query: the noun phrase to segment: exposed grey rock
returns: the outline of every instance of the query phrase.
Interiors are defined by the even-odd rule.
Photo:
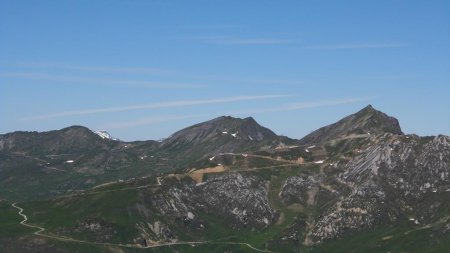
[[[197,219],[195,213],[199,211],[222,217],[227,220],[232,228],[237,229],[246,227],[263,228],[273,223],[277,217],[277,213],[270,205],[267,198],[267,186],[265,181],[255,176],[248,176],[238,173],[228,174],[229,175],[212,176],[205,182],[198,184],[184,184],[172,187],[157,195],[152,198],[153,203],[163,214],[188,220],[194,221]]]
[[[338,237],[343,233],[350,230],[359,230],[373,226],[376,222],[384,222],[395,221],[400,215],[414,217],[416,218],[411,218],[417,225],[424,220],[434,218],[440,206],[449,199],[433,198],[429,197],[445,195],[450,186],[449,174],[450,170],[450,137],[444,136],[431,137],[403,136],[395,136],[391,134],[386,134],[378,138],[375,144],[370,146],[359,155],[345,165],[345,173],[340,177],[341,182],[349,186],[353,191],[347,196],[341,196],[341,200],[334,206],[320,216],[310,234],[313,242],[320,242],[324,240]]]

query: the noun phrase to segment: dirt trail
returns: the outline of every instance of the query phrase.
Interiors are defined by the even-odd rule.
[[[230,242],[208,241],[185,241],[166,243],[151,245],[143,247],[139,245],[106,243],[93,242],[55,235],[43,234],[45,228],[27,223],[28,219],[27,215],[23,214],[24,209],[18,206],[17,207],[17,203],[13,203],[11,206],[16,209],[18,209],[18,214],[24,219],[18,223],[27,227],[39,229],[32,234],[56,240],[63,241],[102,246],[129,248],[143,249],[150,248],[154,248],[170,246],[179,245],[190,245],[213,244],[241,245],[247,246],[249,248],[258,252],[275,253],[275,252],[269,250],[261,249],[255,247],[248,243],[240,242]]]

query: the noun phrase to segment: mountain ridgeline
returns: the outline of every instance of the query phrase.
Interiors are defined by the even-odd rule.
[[[358,112],[317,130],[298,140],[280,136],[260,125],[251,117],[242,119],[224,116],[185,128],[160,141],[123,142],[112,138],[105,132],[94,132],[84,127],[76,126],[49,132],[17,132],[0,135],[0,207],[6,214],[14,211],[6,203],[21,201],[19,205],[27,215],[27,222],[42,230],[34,234],[24,229],[22,224],[7,222],[0,229],[12,233],[0,233],[0,252],[33,252],[33,248],[45,252],[317,252],[447,252],[450,246],[450,137],[444,135],[423,137],[402,132],[398,120],[379,111],[369,105]]]
[[[356,113],[348,116],[333,124],[321,128],[309,134],[301,139],[300,143],[306,144],[317,143],[321,143],[342,137],[347,137],[352,135],[365,134],[372,134],[376,135],[386,133],[390,133],[398,135],[402,135],[403,134],[398,121],[396,118],[389,116],[382,112],[376,110],[370,105],[369,105]]]

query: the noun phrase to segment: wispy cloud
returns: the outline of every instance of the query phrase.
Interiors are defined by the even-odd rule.
[[[210,30],[227,29],[231,29],[239,27],[235,25],[224,25],[216,24],[212,24],[210,25],[189,25],[171,26],[167,26],[167,28],[174,28],[192,30]]]
[[[349,104],[353,103],[362,102],[368,101],[374,99],[374,97],[367,97],[363,98],[355,98],[335,100],[325,100],[305,102],[295,103],[283,105],[279,107],[270,108],[266,109],[258,109],[243,111],[237,111],[230,114],[235,115],[244,115],[264,113],[299,110],[303,109],[329,106]]]
[[[304,109],[321,107],[341,105],[367,101],[372,99],[375,97],[371,97],[367,98],[355,98],[336,100],[326,100],[314,101],[281,105],[282,106],[266,109],[254,109],[243,111],[239,111],[222,113],[225,115],[242,115],[246,116],[255,114],[276,112],[289,111],[300,110]],[[139,119],[132,121],[128,121],[114,122],[108,123],[100,127],[102,129],[107,129],[130,128],[145,125],[149,125],[162,122],[179,120],[203,117],[213,117],[218,115],[206,114],[198,114],[196,115],[183,115],[161,116],[152,117]]]
[[[226,82],[229,83],[270,85],[294,85],[303,84],[307,81],[296,79],[280,79],[241,77],[235,77],[231,74],[226,75],[202,74],[191,73],[180,70],[142,67],[121,67],[80,65],[54,62],[36,61],[38,62],[15,62],[17,63],[4,62],[0,60],[0,64],[5,64],[33,70],[34,71],[0,72],[0,76],[20,78],[32,80],[40,80],[60,82],[67,82],[90,83],[110,85],[122,85],[155,88],[204,88],[214,86],[214,84]],[[161,82],[154,82],[139,80],[131,80],[104,78],[87,77],[85,72],[93,72],[91,74],[117,73],[118,74],[152,74],[152,77],[176,77],[186,79],[197,80],[201,82],[207,82],[208,84],[189,83]],[[72,74],[72,69],[77,74]],[[48,71],[54,71],[50,75]]]
[[[149,125],[162,122],[173,121],[195,118],[199,117],[203,117],[206,115],[175,115],[171,116],[159,116],[143,118],[135,120],[129,121],[110,122],[99,127],[98,129],[113,129],[130,128],[145,125]]]
[[[154,88],[177,89],[193,89],[209,87],[207,85],[199,84],[182,83],[170,82],[158,82],[139,80],[117,79],[103,78],[91,77],[87,77],[72,75],[61,75],[44,73],[36,72],[1,72],[0,76],[9,77],[19,78],[31,80],[39,80],[57,82],[64,83],[62,82],[79,83],[84,83],[100,85],[119,85],[141,87]]]
[[[295,41],[291,39],[275,38],[268,37],[262,38],[242,38],[223,36],[212,36],[208,37],[196,38],[206,43],[216,44],[229,45],[266,45],[285,44],[292,43]]]
[[[293,95],[256,95],[254,96],[239,96],[218,98],[201,100],[186,100],[170,101],[148,104],[136,105],[117,107],[100,108],[80,110],[66,111],[49,114],[45,114],[21,118],[20,120],[39,120],[62,117],[68,116],[93,114],[106,113],[127,111],[159,108],[178,107],[197,105],[214,104],[227,103],[243,101],[255,100],[272,99],[278,98],[289,97]]]
[[[65,70],[86,71],[90,72],[113,73],[144,73],[142,74],[154,73],[171,72],[169,71],[158,68],[144,67],[118,67],[106,66],[84,65],[78,65],[62,63],[50,62],[26,62],[19,64],[28,67],[34,68],[57,69]]]
[[[354,44],[331,44],[317,45],[307,46],[303,48],[305,49],[309,49],[328,50],[351,49],[365,49],[386,48],[396,48],[405,47],[406,45],[407,44],[399,43],[358,43]]]

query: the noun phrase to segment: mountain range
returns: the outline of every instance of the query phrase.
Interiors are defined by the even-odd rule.
[[[371,105],[334,123],[316,130],[299,140],[277,135],[269,129],[260,125],[251,117],[243,119],[223,116],[185,128],[160,141],[146,141],[126,142],[113,138],[105,131],[93,131],[83,126],[73,126],[59,130],[46,132],[16,132],[0,135],[0,252],[448,252],[450,245],[450,137],[445,135],[421,137],[413,134],[404,134],[397,119],[375,109]]]

